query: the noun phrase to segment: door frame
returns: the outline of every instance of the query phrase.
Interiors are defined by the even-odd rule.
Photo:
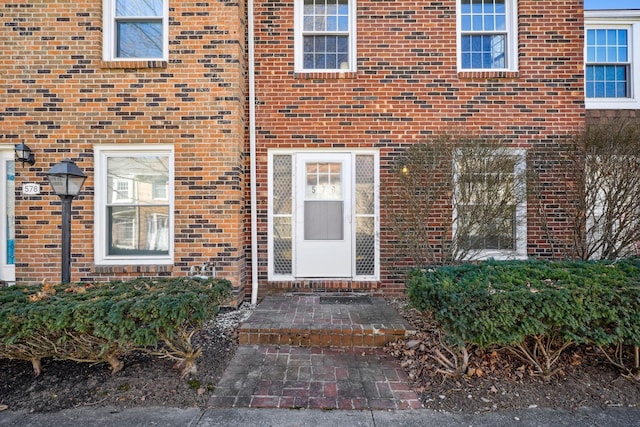
[[[330,149],[326,150],[310,149],[270,149],[267,154],[268,212],[267,211],[268,278],[269,282],[305,280],[342,280],[365,281],[380,281],[380,164],[380,154],[378,149]],[[274,200],[274,184],[273,180],[274,166],[274,156],[289,156],[291,167],[291,185],[292,198],[291,203],[292,209],[291,216],[291,257],[293,258],[296,251],[296,221],[298,197],[297,185],[298,181],[297,170],[297,156],[303,156],[316,155],[321,156],[325,154],[338,154],[350,156],[350,193],[352,207],[350,220],[352,225],[350,234],[352,247],[351,256],[351,275],[347,277],[301,277],[296,274],[295,259],[291,259],[291,270],[289,274],[280,273],[276,274],[274,264]],[[356,214],[355,203],[356,187],[355,183],[356,177],[356,162],[357,156],[373,156],[374,200],[374,211],[372,215],[374,223],[374,273],[370,275],[356,275]]]
[[[12,196],[14,199],[14,208],[15,206],[15,187],[13,196],[7,193],[7,161],[12,160],[14,163],[14,184],[15,182],[15,155],[13,146],[4,145],[0,145],[0,206],[3,206],[0,209],[0,280],[11,283],[15,283],[15,264],[7,264],[7,228],[6,205],[7,198]],[[14,233],[15,231],[15,220],[14,222]],[[15,238],[14,243],[15,246]]]

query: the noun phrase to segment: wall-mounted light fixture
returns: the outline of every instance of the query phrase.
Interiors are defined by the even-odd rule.
[[[16,154],[17,160],[21,161],[23,164],[27,162],[30,166],[35,164],[35,157],[31,149],[25,144],[21,143],[14,146],[14,150]]]

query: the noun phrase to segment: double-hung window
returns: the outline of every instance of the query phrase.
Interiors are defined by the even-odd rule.
[[[516,0],[458,0],[458,62],[460,71],[475,70],[506,70],[515,71],[517,67],[517,9]]]
[[[356,0],[295,0],[295,46],[296,51],[295,60],[295,67],[297,71],[354,71],[356,59],[355,50],[355,30]]]
[[[636,11],[594,11],[585,11],[585,106],[590,109],[605,109],[609,108],[624,109],[640,109],[640,77],[635,68],[635,58],[640,57],[640,14]]]
[[[526,209],[525,154],[520,150],[505,150],[486,157],[480,156],[472,150],[460,150],[455,154],[454,169],[455,190],[454,195],[454,244],[459,256],[468,259],[481,259],[491,257],[501,259],[526,257]]]
[[[96,163],[95,168],[95,242],[96,264],[167,264],[172,262],[173,237],[173,201],[172,197],[173,167],[173,148],[165,145],[141,146],[110,146],[95,146]]]
[[[586,37],[587,43],[585,89],[587,98],[628,98],[630,93],[629,80],[630,73],[629,50],[629,30],[625,28],[588,28]]]
[[[104,0],[104,33],[103,60],[166,60],[168,49],[168,0]]]

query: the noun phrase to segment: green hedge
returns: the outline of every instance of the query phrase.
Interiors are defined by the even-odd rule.
[[[408,295],[411,302],[417,309],[433,312],[436,320],[458,344],[474,344],[484,348],[496,345],[508,346],[525,342],[528,338],[538,336],[556,336],[565,342],[586,343],[602,346],[619,344],[640,345],[640,259],[630,259],[616,262],[595,262],[495,261],[414,271],[408,277]]]
[[[195,360],[200,352],[191,345],[191,338],[204,322],[216,315],[220,304],[230,297],[231,282],[218,279],[178,278],[140,278],[126,282],[61,285],[46,285],[42,288],[30,286],[16,286],[0,288],[0,357],[33,361],[35,371],[39,373],[41,359],[47,357],[75,360],[83,362],[109,362],[114,372],[122,368],[120,357],[137,349],[179,360],[185,365],[184,374],[195,369]]]

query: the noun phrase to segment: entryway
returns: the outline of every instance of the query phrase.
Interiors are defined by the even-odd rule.
[[[370,151],[308,151],[288,152],[276,150],[270,152],[269,221],[269,276],[271,280],[324,279],[357,280],[377,280],[379,275],[378,212],[378,153]]]

